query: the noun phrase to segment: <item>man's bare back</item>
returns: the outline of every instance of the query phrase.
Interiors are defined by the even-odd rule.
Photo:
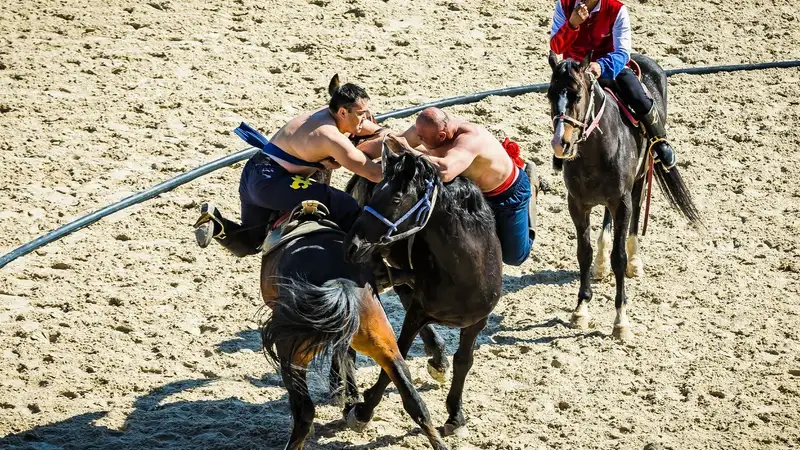
[[[332,160],[357,174],[376,182],[381,180],[381,166],[371,161],[375,156],[367,155],[353,146],[343,133],[347,132],[356,134],[360,133],[364,123],[370,115],[367,102],[358,101],[352,111],[344,113],[339,122],[345,122],[344,130],[339,128],[332,112],[326,108],[297,117],[289,121],[271,138],[270,142],[288,154],[308,162],[327,162]],[[294,164],[275,157],[271,157],[279,164],[291,173],[310,177],[317,169]]]
[[[461,174],[473,182],[484,192],[490,192],[505,182],[516,170],[513,162],[497,139],[483,127],[449,115],[435,108],[429,108],[422,112],[415,124],[402,134],[410,146],[415,148],[422,145],[434,164],[441,170],[444,181],[449,181]]]

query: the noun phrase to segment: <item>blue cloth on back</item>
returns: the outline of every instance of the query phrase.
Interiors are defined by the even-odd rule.
[[[320,169],[324,169],[323,164],[312,162],[308,162],[287,153],[279,147],[268,141],[268,139],[243,121],[240,126],[233,131],[236,134],[251,146],[258,148],[264,153],[276,157],[292,164]]]

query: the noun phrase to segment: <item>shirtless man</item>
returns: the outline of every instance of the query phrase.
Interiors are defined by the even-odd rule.
[[[328,185],[316,182],[309,177],[319,169],[343,166],[351,171],[377,183],[382,179],[381,166],[372,160],[380,156],[380,149],[374,154],[357,149],[344,134],[360,135],[365,123],[370,123],[369,98],[364,89],[351,83],[340,85],[338,76],[334,76],[329,87],[331,99],[327,107],[292,119],[268,141],[255,130],[243,123],[235,132],[252,145],[261,149],[244,166],[240,180],[239,191],[241,206],[241,225],[224,218],[214,205],[205,202],[201,207],[201,215],[195,225],[195,236],[200,247],[205,248],[214,240],[239,257],[257,253],[266,236],[266,226],[273,212],[288,212],[305,200],[318,200],[330,210],[329,218],[347,233],[362,210],[353,197]]]
[[[449,182],[460,174],[473,181],[484,194],[495,215],[497,231],[501,244],[504,264],[519,266],[529,257],[535,234],[536,195],[538,191],[538,184],[533,163],[527,162],[523,171],[521,159],[515,162],[500,142],[484,128],[452,116],[437,108],[432,107],[424,110],[418,115],[416,123],[401,135],[411,148],[419,148],[439,170],[443,182]],[[531,191],[531,183],[536,190]]]

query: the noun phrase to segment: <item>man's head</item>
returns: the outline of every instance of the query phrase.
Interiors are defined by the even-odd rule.
[[[430,107],[422,111],[418,116],[416,120],[416,128],[418,136],[422,142],[427,148],[431,149],[439,147],[446,141],[452,138],[450,118],[444,111],[434,107]]]
[[[343,132],[356,133],[360,131],[364,121],[369,119],[371,116],[369,109],[370,105],[370,99],[365,90],[361,87],[352,83],[340,84],[338,75],[334,75],[329,86],[329,92],[331,96],[329,104],[329,111],[334,116],[338,129]]]

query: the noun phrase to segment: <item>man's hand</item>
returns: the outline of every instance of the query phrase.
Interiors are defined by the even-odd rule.
[[[596,78],[600,78],[602,73],[602,67],[596,62],[591,62],[589,66],[589,72],[593,74]]]
[[[577,5],[577,6],[572,12],[569,21],[569,26],[574,29],[576,29],[584,22],[588,19],[589,15],[589,11],[585,4],[582,2]]]
[[[333,170],[340,168],[342,166],[331,157],[329,157],[320,161],[320,165],[321,164],[326,168],[324,169]]]

